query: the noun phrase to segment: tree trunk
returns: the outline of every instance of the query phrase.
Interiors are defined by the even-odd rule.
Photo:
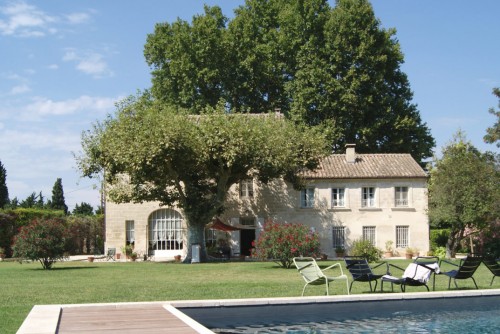
[[[206,223],[201,223],[197,222],[192,224],[189,220],[187,223],[188,230],[187,228],[187,255],[183,262],[186,263],[191,263],[192,259],[192,246],[196,244],[200,245],[200,262],[207,262],[207,253],[205,245],[205,227]]]
[[[454,258],[456,257],[456,253],[459,243],[461,239],[459,236],[460,235],[460,231],[454,231],[452,230],[447,241],[446,248],[446,258]]]

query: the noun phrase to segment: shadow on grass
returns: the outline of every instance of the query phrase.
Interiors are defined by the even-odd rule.
[[[32,268],[28,270],[37,271],[45,271],[49,272],[56,271],[67,271],[76,270],[91,269],[95,269],[100,268],[97,266],[77,266],[73,267],[54,267],[50,269],[36,268]]]

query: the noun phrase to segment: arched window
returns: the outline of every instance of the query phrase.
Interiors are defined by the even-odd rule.
[[[182,250],[184,238],[183,219],[180,213],[174,210],[168,209],[161,209],[152,213],[149,218],[149,238],[150,248],[154,250]]]

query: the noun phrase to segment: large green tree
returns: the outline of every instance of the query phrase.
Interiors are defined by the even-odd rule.
[[[299,127],[275,114],[262,115],[238,114],[227,114],[222,104],[216,109],[207,108],[200,116],[188,115],[159,101],[142,96],[124,101],[119,107],[115,116],[108,119],[83,136],[82,144],[84,152],[78,159],[78,164],[85,176],[91,176],[103,168],[108,186],[107,195],[112,201],[120,203],[151,201],[158,201],[164,205],[174,205],[183,210],[187,228],[188,254],[186,261],[191,259],[191,244],[201,244],[201,259],[206,260],[204,228],[217,215],[223,211],[229,187],[252,176],[264,183],[281,176],[300,187],[299,171],[304,168],[314,168],[326,152],[325,138],[313,128]]]
[[[218,7],[205,7],[205,13],[194,17],[191,23],[181,20],[171,23],[157,24],[154,32],[148,36],[144,51],[147,63],[152,67],[152,93],[157,99],[189,109],[193,113],[199,113],[201,106],[215,106],[221,99],[232,112],[265,113],[279,107],[290,119],[310,125],[322,125],[328,136],[332,150],[343,149],[345,143],[356,142],[359,152],[410,152],[418,162],[430,156],[434,141],[427,126],[421,119],[416,105],[412,103],[412,94],[407,76],[401,71],[403,55],[393,29],[387,30],[382,28],[368,0],[339,0],[333,9],[325,0],[246,0],[245,4],[236,9],[234,19],[225,18]]]
[[[494,125],[486,130],[487,134],[484,137],[484,141],[487,143],[492,143],[490,144],[496,143],[497,147],[500,147],[500,109],[498,110],[493,109],[495,108],[490,108],[489,113],[495,116],[496,116],[496,121]],[[493,94],[497,97],[499,98],[499,109],[500,107],[500,88],[494,88],[493,90]]]
[[[359,152],[408,152],[419,162],[430,156],[434,141],[426,124],[422,122],[417,108],[412,102],[412,94],[407,77],[400,68],[404,60],[399,44],[395,38],[395,30],[382,28],[368,0],[339,0],[325,24],[322,47],[316,52],[309,52],[299,57],[295,79],[289,86],[292,102],[291,113],[299,119],[305,120],[307,124],[321,124],[325,125],[334,150],[343,149],[346,143],[356,143]]]
[[[491,153],[481,153],[459,132],[451,143],[443,149],[442,159],[436,159],[434,167],[430,170],[429,195],[429,214],[432,224],[450,228],[450,234],[446,245],[448,257],[454,257],[461,240],[467,237],[469,233],[475,233],[489,225],[489,223],[500,217],[500,194],[499,190],[500,178],[500,168],[498,156]]]
[[[6,182],[7,173],[6,170],[1,161],[0,162],[0,209],[2,209],[11,202],[9,200],[8,188]]]
[[[57,178],[52,190],[52,198],[49,204],[50,208],[52,209],[59,210],[63,210],[67,215],[68,211],[68,208],[65,202],[64,192],[61,178]]]

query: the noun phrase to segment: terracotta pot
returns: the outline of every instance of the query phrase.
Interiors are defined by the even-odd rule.
[[[406,253],[405,256],[406,254],[406,259],[412,259],[413,255],[412,253]]]
[[[387,251],[387,252],[384,253],[384,257],[387,258],[391,258],[393,256],[392,252]]]
[[[181,260],[181,255],[175,255],[174,258],[176,262],[180,262]]]
[[[94,262],[94,258],[95,259],[93,256],[89,256],[88,258],[88,262]]]
[[[116,259],[119,260],[121,257],[121,253],[117,253],[116,255]]]

